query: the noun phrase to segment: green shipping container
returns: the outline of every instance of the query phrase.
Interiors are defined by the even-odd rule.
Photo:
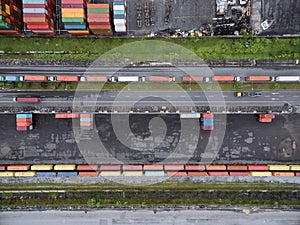
[[[113,10],[114,14],[125,14],[125,11],[123,10],[114,10],[114,12]]]
[[[89,13],[109,13],[109,9],[107,8],[88,8],[87,11]]]
[[[81,24],[85,23],[85,22],[84,18],[76,17],[77,18],[73,17],[75,18],[62,18],[62,22],[66,24],[71,24],[76,23],[76,24],[80,23]]]

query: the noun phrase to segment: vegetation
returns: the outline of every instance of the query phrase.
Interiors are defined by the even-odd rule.
[[[10,54],[1,54],[0,58],[29,58],[52,59],[96,59],[102,55],[115,48],[120,46],[138,41],[161,41],[177,44],[189,50],[197,55],[201,59],[287,59],[300,59],[300,38],[262,38],[258,37],[252,38],[248,37],[234,38],[188,38],[184,39],[144,38],[99,38],[95,37],[83,38],[78,37],[76,38],[0,38],[0,49],[6,53],[11,52]],[[185,57],[182,56],[182,50],[178,49],[178,52],[170,52],[166,55],[159,55],[166,59],[172,60]],[[114,51],[108,56],[112,59],[123,60],[125,56],[119,51]],[[164,52],[165,49],[158,48],[153,50],[151,43],[148,47],[142,48],[142,51],[148,50],[151,52]],[[139,52],[134,52],[134,57],[139,57],[131,60],[137,60],[141,59],[146,61],[150,57],[146,55],[139,55]],[[38,54],[32,54],[28,51],[52,51]],[[243,44],[248,41],[252,44],[248,48]],[[19,52],[19,55],[11,54],[14,52]],[[126,54],[130,54],[131,51],[126,51]],[[143,42],[142,45],[146,44]]]
[[[157,184],[140,186],[136,185],[132,186],[113,183],[89,184],[8,184],[1,186],[0,191],[2,192],[0,206],[4,207],[11,206],[50,206],[54,207],[61,206],[75,206],[94,207],[117,206],[147,206],[164,205],[168,206],[177,205],[237,205],[280,206],[300,206],[299,193],[300,189],[299,185],[294,184],[246,183],[213,183],[179,182],[165,182]],[[42,192],[31,192],[28,190],[42,190]],[[15,191],[12,195],[10,191]],[[63,192],[58,190],[64,190]]]

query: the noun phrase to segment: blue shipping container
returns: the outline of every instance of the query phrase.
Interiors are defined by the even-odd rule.
[[[36,172],[36,176],[39,177],[55,177],[56,176],[56,172]]]
[[[69,176],[70,177],[77,176],[77,172],[59,172],[58,171],[57,176]]]
[[[145,171],[145,176],[165,176],[165,175],[164,171]]]
[[[66,30],[86,30],[86,25],[84,24],[65,24],[64,27]]]
[[[92,122],[94,120],[91,118],[80,118],[80,121],[83,122]]]
[[[16,118],[32,118],[32,114],[16,114]]]

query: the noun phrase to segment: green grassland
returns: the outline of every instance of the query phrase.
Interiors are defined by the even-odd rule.
[[[25,53],[29,51],[65,51],[61,54],[46,53],[44,54],[30,54],[26,55],[2,54],[0,58],[29,58],[52,59],[88,59],[93,60],[105,55],[105,59],[112,59],[119,60],[128,57],[133,60],[140,60],[163,59],[173,60],[177,59],[194,58],[198,57],[202,59],[300,59],[300,38],[285,38],[281,39],[277,38],[206,38],[167,39],[161,38],[104,38],[90,37],[86,38],[80,37],[75,38],[0,38],[0,51]],[[251,45],[248,49],[244,45],[245,41],[250,41]]]

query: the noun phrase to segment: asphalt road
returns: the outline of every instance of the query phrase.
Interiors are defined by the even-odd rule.
[[[132,224],[157,225],[171,224],[176,225],[200,225],[245,225],[243,224],[252,225],[284,225],[300,225],[300,213],[296,211],[268,211],[264,212],[260,211],[256,212],[250,212],[248,216],[246,211],[242,212],[230,211],[221,211],[215,210],[211,211],[207,210],[180,210],[176,211],[170,210],[165,211],[143,210],[132,211],[118,210],[103,210],[99,211],[84,212],[60,211],[44,211],[40,212],[36,211],[28,212],[1,212],[0,217],[0,225],[15,225],[19,224],[28,225],[38,225],[42,224],[53,225],[61,224],[68,225],[97,225],[128,225]]]
[[[107,67],[102,67],[104,66],[85,68],[87,67],[47,66],[25,66],[23,67],[13,66],[11,67],[0,67],[0,75],[18,75],[22,76],[27,75],[78,75],[78,76],[82,75],[121,76],[131,75],[136,76],[165,75],[172,76],[176,77],[176,81],[181,81],[181,77],[187,74],[194,76],[198,76],[211,77],[215,75],[232,75],[236,76],[245,77],[251,75],[257,75],[280,76],[290,75],[299,76],[299,67],[282,67],[276,66],[275,68],[271,67],[232,67],[228,68],[199,66],[200,67],[122,67],[113,67],[115,68]]]
[[[264,91],[260,97],[236,97],[234,93],[230,91],[222,92],[212,91],[202,92],[188,91],[188,92],[178,89],[178,91],[129,91],[125,90],[124,92],[100,92],[99,95],[94,92],[89,93],[85,92],[64,92],[21,92],[4,91],[0,92],[0,106],[9,106],[13,107],[20,106],[25,106],[29,103],[19,103],[13,102],[13,98],[18,96],[21,97],[40,96],[42,99],[40,103],[36,103],[33,105],[42,106],[73,106],[92,106],[96,105],[107,106],[168,106],[171,104],[174,106],[204,106],[208,105],[247,106],[282,106],[287,103],[294,105],[300,105],[300,93],[295,91],[279,91],[281,92]]]

